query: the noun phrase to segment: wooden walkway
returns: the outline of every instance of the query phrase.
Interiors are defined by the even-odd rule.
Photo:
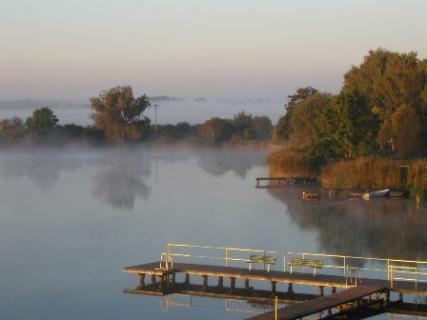
[[[279,187],[293,185],[314,184],[318,184],[318,178],[316,177],[300,177],[296,176],[294,177],[288,176],[285,176],[281,177],[257,177],[256,180],[256,187],[259,188],[264,188]],[[264,181],[270,183],[267,185],[262,185],[260,184]]]
[[[346,304],[359,301],[364,298],[376,293],[382,293],[387,289],[383,287],[373,286],[359,286],[357,287],[351,288],[341,292],[318,298],[299,304],[292,305],[288,307],[279,309],[278,312],[278,319],[283,320],[290,320],[299,319],[303,317],[324,312]],[[246,319],[249,320],[271,320],[275,319],[275,311],[265,313]]]
[[[323,290],[323,287],[338,288],[346,288],[356,286],[356,283],[351,283],[349,279],[343,276],[319,274],[315,275],[307,273],[296,272],[270,271],[254,269],[250,270],[244,268],[182,263],[174,263],[172,270],[159,269],[160,262],[156,262],[146,264],[124,267],[122,271],[139,275],[152,275],[160,277],[160,281],[165,276],[180,273],[204,277],[207,285],[208,277],[228,278],[232,279],[255,280],[267,281],[271,282],[274,289],[276,283],[286,283],[299,285],[318,286]],[[427,283],[418,283],[415,288],[414,282],[406,281],[394,281],[392,288],[388,280],[360,278],[356,281],[358,285],[379,287],[402,293],[418,294],[427,295]]]

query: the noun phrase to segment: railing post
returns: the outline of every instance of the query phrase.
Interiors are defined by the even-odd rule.
[[[265,272],[266,266],[266,253],[264,249],[263,252],[263,268]]]
[[[285,252],[287,251],[283,252],[283,272],[286,272],[286,258],[287,252]]]
[[[390,281],[390,259],[387,259],[387,280]]]
[[[166,264],[167,265],[166,269],[169,270],[169,261],[171,253],[170,244],[167,245],[167,249]]]
[[[346,256],[344,256],[343,259],[344,275],[346,275]]]
[[[416,291],[417,289],[418,285],[417,287],[418,281],[418,269],[419,268],[415,267],[415,287]]]
[[[224,250],[224,256],[225,262],[225,266],[228,267],[228,249],[227,246]]]

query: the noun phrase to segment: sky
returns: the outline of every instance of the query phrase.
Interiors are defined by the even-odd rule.
[[[232,98],[285,97],[299,87],[311,85],[323,91],[337,92],[342,84],[342,75],[353,65],[360,64],[369,50],[381,47],[400,52],[417,51],[420,58],[427,58],[427,1],[423,0],[253,0],[123,0],[119,1],[101,0],[0,0],[0,100],[31,98],[85,100],[105,89],[118,85],[131,85],[136,95],[146,94],[150,96],[165,95],[184,97]]]

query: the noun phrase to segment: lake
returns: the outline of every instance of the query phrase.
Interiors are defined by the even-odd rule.
[[[136,287],[138,278],[121,272],[122,266],[156,261],[168,242],[281,250],[337,253],[341,254],[416,259],[427,259],[427,211],[410,201],[336,201],[302,202],[299,198],[299,190],[294,188],[270,189],[255,189],[255,177],[269,175],[265,160],[268,150],[252,150],[172,148],[151,148],[143,147],[131,148],[4,151],[0,152],[0,315],[5,319],[234,319],[243,319],[249,315],[243,312],[224,312],[224,302],[193,298],[193,308],[173,306],[166,312],[162,311],[161,298],[124,294],[122,289]]]

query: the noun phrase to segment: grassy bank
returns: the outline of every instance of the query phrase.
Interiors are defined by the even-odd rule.
[[[427,160],[416,159],[412,160],[404,160],[369,157],[348,160],[332,161],[323,167],[317,170],[311,167],[308,158],[303,152],[290,148],[286,148],[272,153],[268,158],[269,169],[272,176],[290,175],[307,176],[316,175],[320,176],[320,180],[323,187],[335,189],[355,188],[359,189],[375,189],[388,188],[405,189],[409,191],[411,196],[418,199],[427,199]]]

